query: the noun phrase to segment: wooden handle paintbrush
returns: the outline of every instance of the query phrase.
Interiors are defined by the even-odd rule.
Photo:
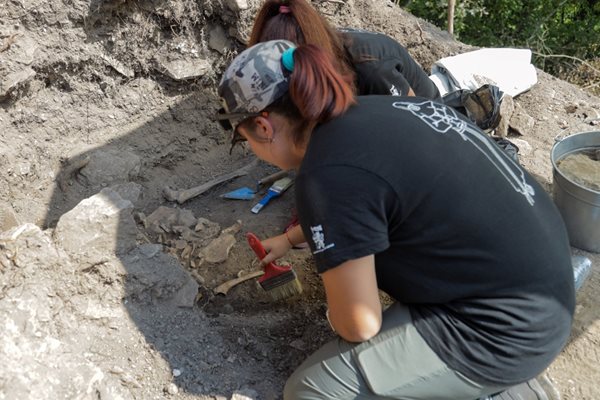
[[[257,183],[256,192],[258,192],[259,191],[261,186],[268,184],[270,184],[280,179],[288,176],[290,172],[286,170],[282,170],[275,173],[269,175],[258,180]]]
[[[280,300],[302,292],[302,286],[291,266],[280,266],[270,262],[263,267],[265,272],[258,280],[259,285],[275,300]],[[258,237],[249,231],[246,236],[249,244],[261,261],[267,254]]]
[[[293,184],[293,180],[288,177],[284,177],[274,182],[272,186],[268,189],[267,193],[250,211],[256,214],[261,211],[260,210],[274,198],[279,196]]]

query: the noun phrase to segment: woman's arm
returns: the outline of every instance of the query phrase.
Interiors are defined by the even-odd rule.
[[[381,328],[382,316],[382,311],[376,279],[374,254],[357,259],[347,261],[336,267],[328,270],[321,275],[325,288],[329,310],[329,318],[333,328],[344,339],[351,342],[363,342],[376,335]]]

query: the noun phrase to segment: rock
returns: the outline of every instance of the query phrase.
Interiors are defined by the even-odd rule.
[[[590,106],[586,105],[582,105],[577,109],[579,110],[578,115],[585,120],[583,121],[587,123],[591,121],[596,121],[600,120],[600,112],[596,109]]]
[[[113,149],[111,150],[99,150],[94,152],[89,155],[89,162],[78,172],[84,181],[83,183],[99,190],[104,187],[110,186],[116,184],[125,183],[138,176],[141,165],[141,160],[136,154],[122,150]]]
[[[226,54],[232,47],[230,42],[224,30],[220,25],[217,25],[212,27],[209,34],[209,47],[217,51],[222,54]]]
[[[305,342],[301,339],[296,339],[289,343],[289,346],[298,350],[302,351],[306,351],[307,347]]]
[[[86,264],[92,265],[105,262],[108,254],[124,254],[136,246],[137,229],[131,213],[133,205],[129,200],[122,199],[116,192],[108,188],[95,195],[82,201],[70,211],[61,216],[54,232],[54,238],[71,256]]]
[[[231,400],[255,400],[259,399],[258,394],[255,390],[251,389],[243,389],[234,392],[231,397]]]
[[[81,331],[83,320],[79,319],[75,325],[72,313],[73,282],[68,279],[76,277],[66,254],[58,250],[47,232],[32,224],[25,224],[0,234],[0,272],[5,261],[10,260],[10,272],[6,275],[0,274],[2,293],[0,298],[0,346],[1,372],[3,384],[0,390],[0,396],[9,399],[33,399],[48,400],[61,398],[80,399],[100,398],[105,399],[132,399],[129,395],[121,390],[120,384],[104,374],[100,367],[85,359],[83,349],[89,349],[86,344],[77,347],[82,341]],[[87,311],[101,317],[105,312],[120,311],[102,303],[95,297],[95,309]],[[106,310],[97,307],[106,306]]]
[[[181,265],[175,257],[162,252],[154,253],[156,244],[144,244],[134,249],[120,259],[127,274],[126,295],[143,303],[154,303],[159,300],[177,307],[192,307],[198,292],[198,284]],[[150,258],[147,254],[153,254]]]
[[[247,0],[227,0],[226,4],[227,4],[228,8],[235,12],[245,10],[249,8]]]
[[[234,27],[230,27],[228,30],[228,35],[231,37],[236,39],[242,43],[246,45],[248,44],[249,40],[249,36],[247,32],[238,30]]]
[[[19,225],[16,217],[12,208],[8,205],[0,204],[0,232],[6,231]]]
[[[117,193],[122,198],[130,201],[135,208],[137,206],[139,201],[142,187],[141,185],[133,182],[126,182],[128,183],[117,184],[110,187],[110,189]]]
[[[570,103],[566,105],[565,106],[564,108],[566,113],[571,114],[576,112],[578,108],[578,105],[574,103]]]
[[[150,258],[154,257],[162,251],[162,246],[159,244],[147,244],[139,247],[140,251],[145,257]]]
[[[24,65],[28,66],[32,64],[38,51],[39,47],[36,41],[31,37],[27,34],[18,34],[15,38],[14,43],[10,47],[7,56],[12,61]]]
[[[189,60],[185,59],[167,60],[158,56],[154,58],[157,63],[159,71],[174,79],[179,81],[182,80],[191,79],[203,76],[211,70],[211,64],[206,60],[201,59]]]
[[[176,227],[187,227],[189,228],[196,225],[197,220],[191,211],[186,209],[172,208],[164,206],[161,206],[144,219],[144,226],[151,231],[155,233],[174,232]]]
[[[533,149],[531,145],[525,140],[517,138],[510,138],[510,141],[514,143],[519,149],[519,155],[524,156],[528,156],[532,153]]]
[[[165,390],[168,394],[173,395],[179,394],[178,393],[178,388],[176,384],[172,383],[170,383]]]
[[[528,131],[533,128],[535,124],[535,120],[525,112],[525,110],[516,102],[514,111],[510,120],[510,127],[514,130],[521,135],[527,135]]]
[[[42,232],[38,226],[27,222],[26,224],[15,227],[4,232],[0,233],[0,272],[3,265],[6,269],[11,265],[35,269],[39,268],[48,269],[54,264],[60,263],[61,257],[60,253],[51,239],[46,233]],[[3,281],[0,288],[6,283]]]
[[[506,137],[508,134],[510,120],[513,114],[515,107],[513,97],[509,95],[505,95],[503,96],[499,111],[500,115],[500,120],[498,126],[495,131],[495,134],[500,137]]]
[[[36,41],[32,39],[29,35],[23,32],[14,33],[10,32],[6,38],[0,39],[0,47],[4,50],[0,52],[0,102],[8,97],[14,90],[23,85],[33,78],[36,73],[30,66],[33,62],[38,48]]]
[[[27,67],[8,74],[0,79],[0,100],[2,100],[10,95],[13,90],[22,85],[34,77],[36,73],[32,68]]]
[[[231,234],[225,234],[221,235],[213,240],[209,245],[205,247],[202,251],[205,261],[211,263],[221,263],[227,260],[230,251],[233,246],[236,242],[235,237]]]
[[[130,79],[136,76],[133,70],[127,67],[119,61],[106,54],[102,54],[100,57],[110,66],[116,71],[122,75]]]
[[[208,239],[216,237],[219,233],[221,229],[219,224],[202,217],[197,219],[197,223],[194,230],[202,239]]]

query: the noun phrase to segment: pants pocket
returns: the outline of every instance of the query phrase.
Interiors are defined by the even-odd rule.
[[[404,387],[414,385],[430,377],[446,373],[449,369],[426,344],[415,329],[410,324],[399,328],[403,332],[386,332],[385,336],[356,351],[356,360],[362,374],[370,388],[375,394],[384,396],[393,394]]]

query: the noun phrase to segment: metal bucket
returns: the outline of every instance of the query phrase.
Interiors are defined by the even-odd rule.
[[[600,148],[600,131],[575,134],[564,138],[558,138],[551,151],[551,158],[553,169],[553,193],[554,201],[560,211],[566,226],[572,246],[592,252],[600,253],[600,191],[590,189],[572,181],[561,172],[557,166],[557,162],[571,153],[593,148]]]

